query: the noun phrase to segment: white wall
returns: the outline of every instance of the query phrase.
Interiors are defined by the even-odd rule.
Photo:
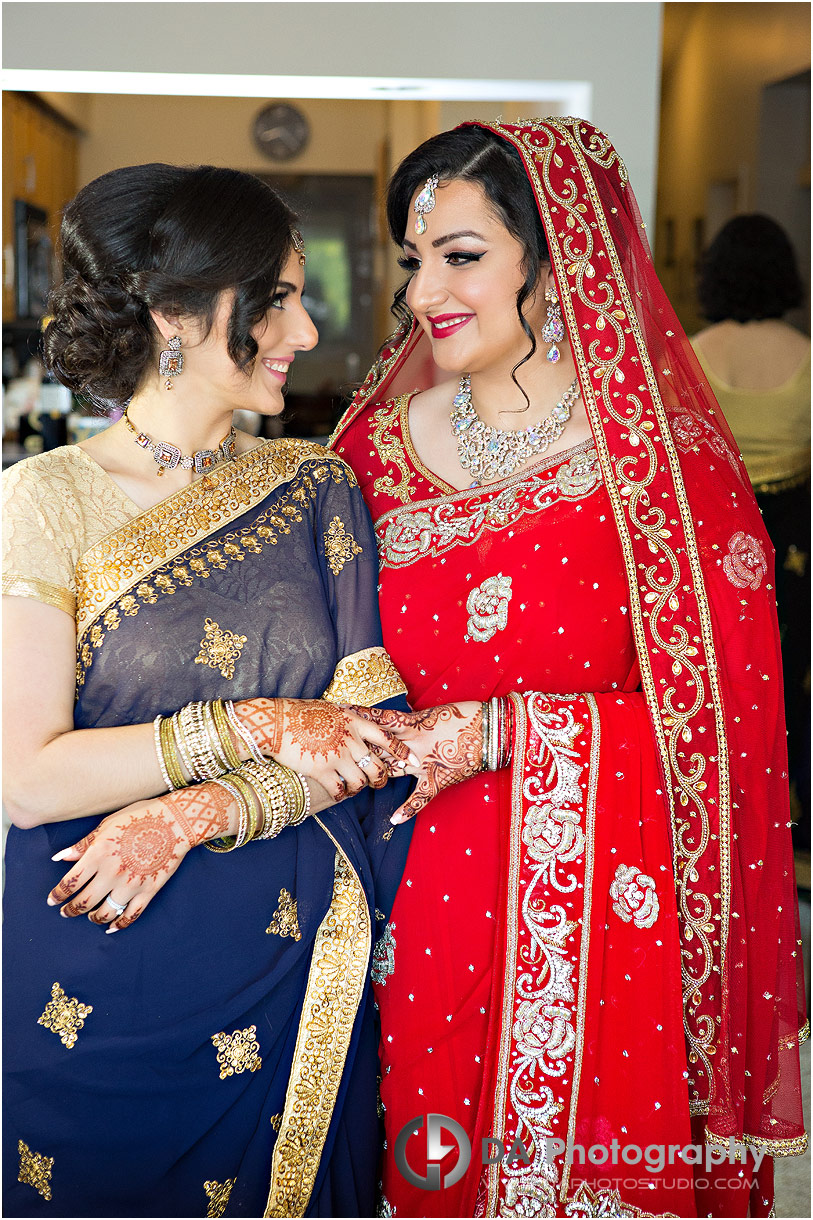
[[[487,2],[439,3],[434,0],[412,0],[408,3],[27,3],[10,0],[3,5],[4,68],[25,69],[260,74],[459,78],[478,80],[575,80],[591,82],[593,93],[592,121],[608,132],[624,158],[645,217],[653,214],[658,120],[661,3],[499,3]],[[47,90],[45,82],[24,87]]]

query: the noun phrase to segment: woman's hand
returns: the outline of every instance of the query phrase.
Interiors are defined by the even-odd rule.
[[[236,831],[237,815],[235,802],[228,792],[214,784],[205,784],[197,787],[182,789],[159,798],[137,802],[103,819],[91,834],[57,854],[53,859],[76,861],[75,865],[51,892],[47,900],[49,905],[63,904],[60,914],[67,917],[86,914],[93,923],[107,926],[108,933],[129,927],[143,912],[151,900],[174,872],[192,846]]]
[[[236,704],[235,710],[264,754],[318,782],[338,802],[358,792],[366,785],[381,789],[392,775],[402,775],[410,758],[409,746],[371,720],[358,714],[367,710],[341,707],[325,701],[279,698],[275,699],[256,699]]]
[[[483,767],[482,703],[467,701],[410,713],[378,708],[354,708],[358,714],[371,719],[407,744],[419,759],[418,783],[410,797],[392,816],[391,823],[398,824],[411,819],[438,793],[481,771]]]

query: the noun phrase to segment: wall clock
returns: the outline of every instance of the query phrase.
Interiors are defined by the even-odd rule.
[[[286,102],[277,102],[266,107],[258,113],[253,123],[252,132],[255,145],[269,159],[279,162],[291,160],[304,150],[310,140],[310,126],[304,112]]]

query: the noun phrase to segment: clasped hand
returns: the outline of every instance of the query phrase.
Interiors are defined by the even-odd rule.
[[[482,706],[481,702],[467,701],[443,705],[417,712],[405,713],[388,709],[355,707],[348,709],[378,725],[410,748],[419,761],[418,782],[410,797],[392,816],[391,823],[400,824],[415,816],[438,793],[461,782],[483,769],[483,731]]]

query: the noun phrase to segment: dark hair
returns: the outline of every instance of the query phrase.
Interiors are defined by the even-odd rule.
[[[479,184],[489,205],[508,230],[523,246],[522,270],[525,278],[517,294],[516,305],[519,320],[530,341],[529,353],[512,369],[512,379],[522,391],[515,375],[518,368],[533,356],[537,348],[536,339],[522,312],[523,305],[535,290],[542,265],[550,261],[544,230],[530,183],[519,154],[511,145],[489,129],[477,126],[469,126],[447,131],[427,140],[402,161],[390,181],[387,194],[387,216],[390,233],[397,246],[402,244],[411,214],[408,206],[416,190],[434,173],[442,180],[463,180]],[[395,294],[392,311],[401,322],[412,318],[405,301],[408,280]]]
[[[712,322],[730,319],[740,322],[769,318],[780,318],[789,310],[799,306],[803,299],[803,288],[792,247],[783,229],[771,218],[758,214],[736,216],[725,224],[699,260],[697,288],[701,314]]]
[[[208,334],[221,292],[234,289],[235,297],[227,328],[227,350],[238,369],[247,370],[259,350],[250,332],[269,308],[285,261],[291,249],[294,214],[270,187],[248,173],[213,166],[185,167],[154,163],[116,169],[88,183],[65,209],[61,229],[62,283],[52,292],[48,307],[52,318],[42,337],[45,364],[62,383],[100,405],[123,404],[135,393],[156,353],[158,336],[148,309],[200,318]]]

